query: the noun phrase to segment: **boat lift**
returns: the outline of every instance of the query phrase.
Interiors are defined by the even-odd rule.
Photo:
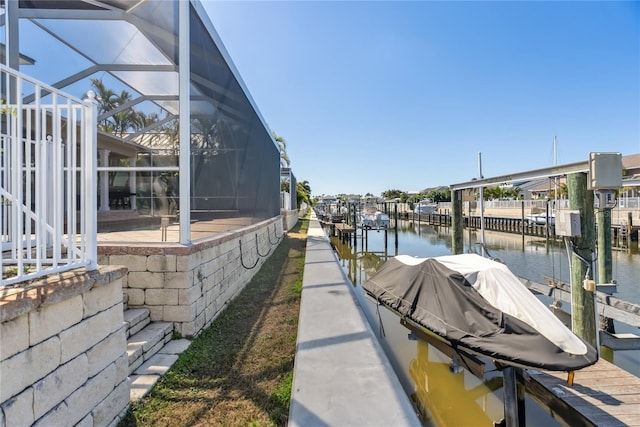
[[[481,158],[479,153],[479,179],[450,185],[452,193],[452,249],[454,254],[459,254],[463,252],[462,199],[460,190],[476,188],[480,189],[481,211],[483,202],[483,189],[489,186],[528,180],[548,178],[555,178],[572,174],[588,173],[587,189],[597,191],[601,206],[607,206],[605,202],[612,189],[622,187],[622,165],[620,153],[590,153],[588,161],[572,163],[488,178],[482,176]],[[504,380],[504,401],[505,421],[508,426],[519,426],[521,420],[518,412],[519,400],[516,387],[516,370],[512,367],[506,367],[503,372]],[[586,338],[590,335],[590,328],[595,325],[595,319],[585,319],[581,314],[582,324],[578,325],[579,333]],[[597,247],[603,259],[611,261],[611,241],[603,237],[604,247]],[[595,281],[585,276],[584,284],[586,290],[596,289]],[[481,212],[482,243],[484,248],[484,213]],[[573,228],[570,223],[568,228],[572,231],[565,240],[574,238]],[[604,226],[599,228],[599,234],[605,235]],[[590,267],[585,274],[589,275]],[[576,211],[579,217],[581,212]],[[594,325],[583,326],[590,323]]]

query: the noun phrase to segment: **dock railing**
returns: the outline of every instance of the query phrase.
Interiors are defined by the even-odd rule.
[[[97,110],[91,93],[86,101],[75,98],[12,69],[0,65],[0,82],[2,88],[0,112],[0,244],[2,252],[0,267],[2,274],[1,287],[81,267],[91,270],[96,269],[97,255],[96,236],[97,198],[96,166],[97,156]],[[23,97],[31,97],[33,102],[23,104]]]
[[[533,209],[537,209],[542,211],[546,210],[547,203],[546,199],[540,199],[536,200],[497,200],[485,201],[484,209],[520,209],[524,201],[524,208],[527,213]],[[640,197],[631,197],[624,195],[617,198],[616,208],[623,208],[631,210],[640,210]],[[569,209],[569,199],[562,199],[554,200],[549,200],[550,208],[555,209]],[[451,202],[439,202],[439,209],[451,209]],[[464,210],[468,211],[470,207],[469,201],[463,203]]]

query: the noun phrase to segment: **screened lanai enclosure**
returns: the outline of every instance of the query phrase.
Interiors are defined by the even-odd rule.
[[[281,188],[281,201],[280,205],[283,210],[289,211],[293,210],[294,211],[298,209],[297,198],[297,180],[291,169],[287,167],[283,167],[280,172]]]
[[[2,64],[46,85],[15,88],[16,77],[3,72],[2,100],[12,107],[3,109],[3,122],[17,115],[23,138],[50,141],[54,152],[81,152],[83,138],[70,138],[71,134],[81,135],[81,126],[63,109],[54,108],[63,100],[53,89],[81,101],[92,93],[96,110],[97,140],[97,176],[90,188],[67,186],[70,192],[60,196],[67,202],[60,208],[66,213],[77,208],[87,193],[96,200],[98,241],[163,241],[186,243],[278,216],[280,212],[280,154],[266,124],[234,66],[201,3],[196,1],[136,0],[22,0],[0,2],[2,9]],[[24,206],[37,205],[26,188],[36,185],[35,176],[38,167],[28,168],[29,161],[23,153],[18,159],[25,168],[19,176],[3,175],[3,187],[10,181],[22,181],[19,190],[25,199]],[[86,180],[79,169],[64,176],[57,185],[65,185],[74,174],[80,182]],[[61,161],[68,172],[82,157],[63,157]],[[26,106],[54,106],[34,114]],[[77,219],[65,215],[61,222],[66,224]],[[3,168],[8,169],[8,157],[4,155]],[[32,120],[27,134],[27,115]],[[12,213],[3,211],[5,220]]]

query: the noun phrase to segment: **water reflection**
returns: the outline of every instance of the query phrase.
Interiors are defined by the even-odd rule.
[[[423,341],[419,340],[416,345],[416,357],[410,362],[409,371],[416,388],[412,398],[425,424],[436,426],[493,426],[503,418],[503,405],[500,397],[494,392],[502,387],[502,376],[495,375],[483,381],[452,364],[452,359],[435,348]]]
[[[352,244],[332,237],[332,243],[341,260],[344,270],[353,284],[356,296],[408,395],[413,398],[417,408],[423,414],[425,426],[491,426],[503,418],[502,389],[502,374],[492,368],[490,361],[484,360],[488,367],[483,378],[478,379],[467,371],[451,371],[451,358],[422,340],[412,341],[410,331],[401,325],[398,317],[387,309],[378,307],[359,286],[371,277],[388,258],[401,254],[423,257],[431,257],[451,254],[451,239],[450,228],[419,224],[408,221],[399,221],[397,235],[392,227],[389,231],[369,232],[357,239],[355,249]],[[503,260],[516,275],[542,282],[546,276],[569,282],[568,260],[564,247],[543,238],[486,231],[485,235],[486,247],[493,256]],[[619,285],[616,297],[636,303],[640,303],[640,288],[636,282],[640,268],[640,259],[636,245],[629,251],[615,251],[613,255],[613,271]],[[640,377],[640,351],[630,350],[615,352],[605,349],[601,356]],[[527,396],[525,400],[526,420],[528,426],[546,426],[561,425],[552,415]],[[474,251],[480,241],[480,231],[464,230],[464,252]],[[619,332],[626,332],[634,328],[615,325]]]

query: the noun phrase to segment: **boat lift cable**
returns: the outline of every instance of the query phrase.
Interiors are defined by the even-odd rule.
[[[256,267],[260,259],[259,257],[256,257],[255,263],[251,266],[249,266],[245,265],[243,258],[242,243],[242,239],[239,240],[240,256],[240,260],[243,267],[248,270]]]
[[[593,263],[597,260],[597,256],[592,256],[592,260],[588,260],[577,252],[575,247],[573,243],[570,239],[565,236],[564,241],[565,239],[565,244],[567,249],[567,253],[569,257],[569,262],[570,276],[571,274],[571,261],[570,257],[571,253],[572,253],[586,265],[587,269],[585,275],[585,279],[589,279]]]
[[[482,242],[475,242],[475,245],[480,246],[482,250],[482,253],[478,255],[480,255],[493,261],[503,263],[501,259],[498,258],[491,255],[486,247],[486,244]],[[469,250],[469,253],[476,253],[477,255],[477,252]]]
[[[571,260],[569,250],[582,262],[588,267],[585,273],[585,282],[590,279],[590,273],[593,263],[598,259],[594,252],[592,252],[592,260],[590,261],[585,258],[578,253],[573,243],[570,239],[565,236],[565,244],[567,245],[567,249],[569,260],[569,266],[570,278],[571,276]],[[600,337],[599,333],[595,333],[596,345],[596,349],[600,349]],[[596,298],[593,298],[594,313],[598,314],[598,303]],[[570,372],[570,380],[572,383],[572,376]],[[596,332],[598,327],[596,323]]]

